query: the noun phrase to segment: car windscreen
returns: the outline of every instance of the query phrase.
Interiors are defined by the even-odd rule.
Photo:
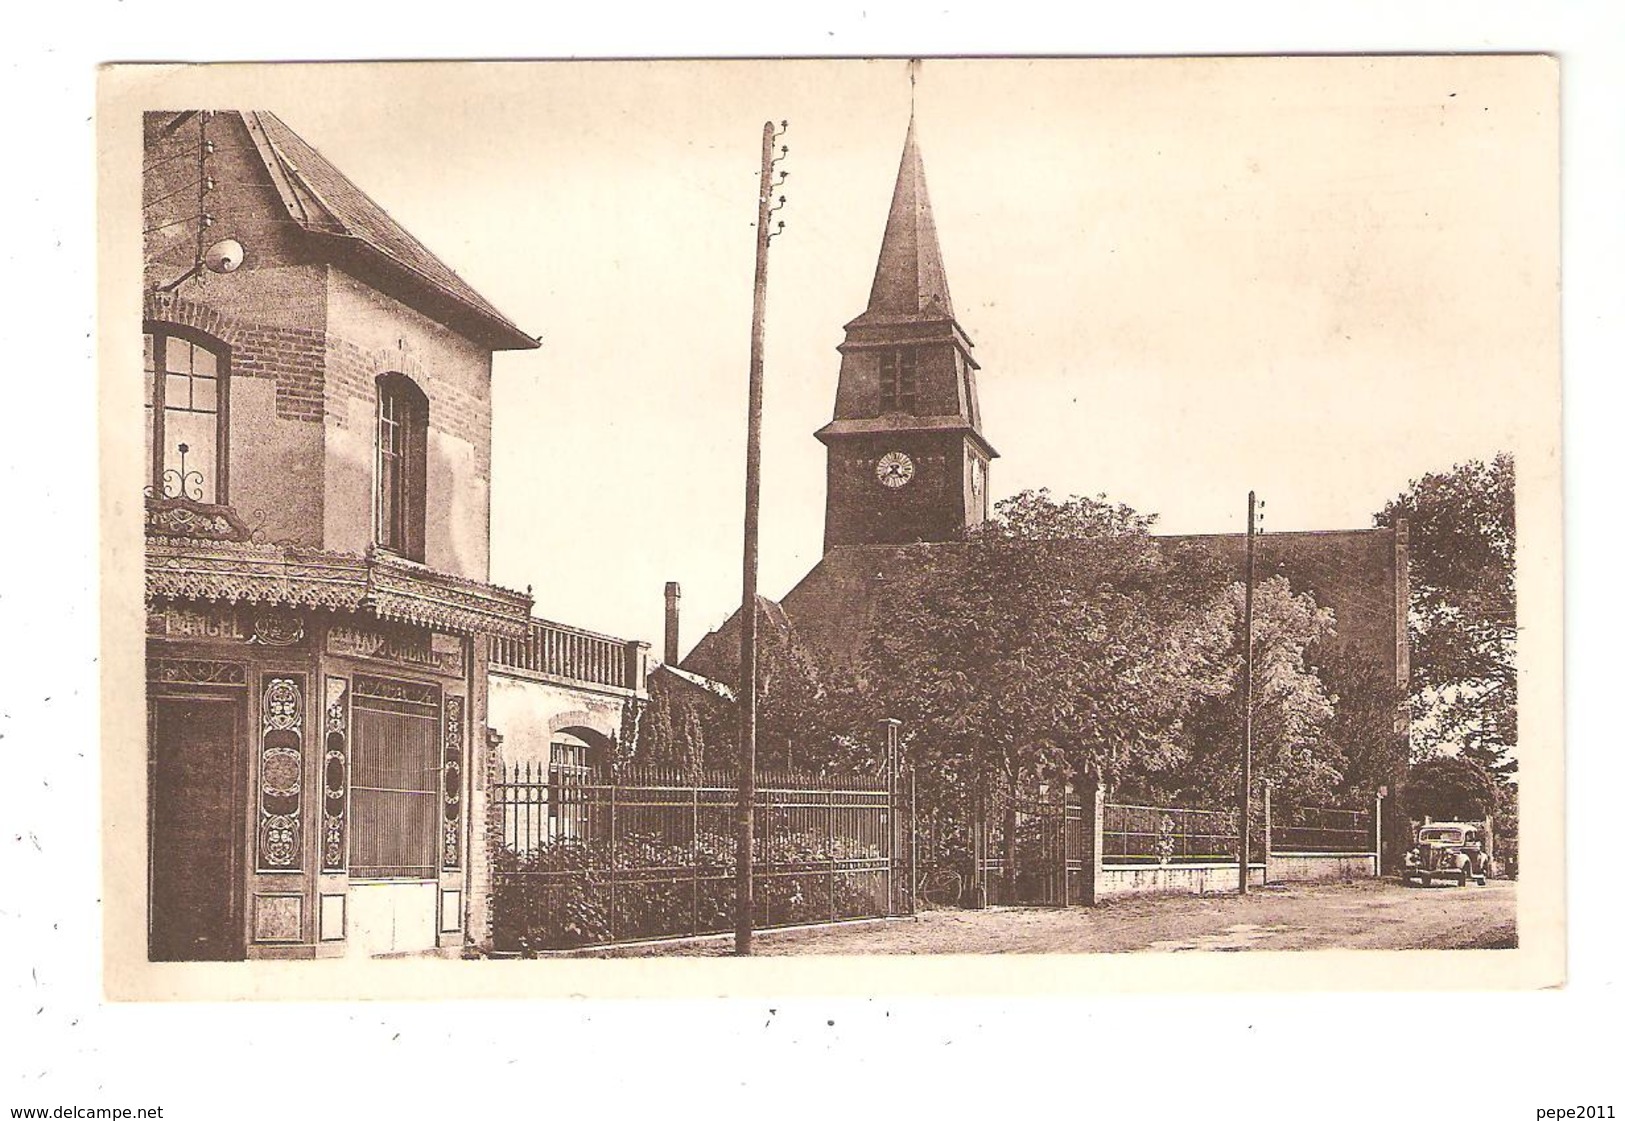
[[[1420,834],[1420,840],[1424,842],[1455,844],[1462,842],[1462,834],[1460,830],[1434,830],[1424,829]]]

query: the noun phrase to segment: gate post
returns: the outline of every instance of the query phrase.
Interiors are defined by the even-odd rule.
[[[911,762],[909,769],[909,809],[908,832],[909,854],[909,881],[910,887],[908,895],[909,914],[914,915],[918,913],[917,896],[920,880],[918,868],[917,778],[915,768]]]
[[[1070,809],[1071,783],[1063,784],[1060,805],[1060,856],[1061,904],[1064,908],[1070,905],[1070,824],[1069,815]]]
[[[986,873],[986,824],[985,795],[979,790],[975,802],[974,818],[971,832],[972,860],[972,882],[968,906],[972,909],[984,908],[987,904]]]
[[[1264,816],[1263,859],[1264,866],[1263,881],[1267,885],[1270,879],[1270,865],[1272,853],[1272,820],[1271,785],[1267,780],[1263,786],[1263,812]]]
[[[1087,850],[1081,863],[1080,903],[1084,906],[1095,907],[1098,897],[1098,884],[1102,878],[1103,848],[1104,788],[1097,775],[1091,774],[1082,782],[1080,792],[1081,830]]]
[[[900,779],[898,765],[898,730],[902,722],[894,718],[885,718],[880,721],[884,742],[884,753],[888,794],[887,917],[898,915],[900,898],[897,872],[901,854],[899,813],[900,805]]]
[[[1382,808],[1386,787],[1380,787],[1375,797],[1374,814],[1374,868],[1375,878],[1382,878],[1383,833],[1382,824]]]

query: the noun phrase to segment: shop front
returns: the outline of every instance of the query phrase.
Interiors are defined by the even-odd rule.
[[[468,754],[484,742],[488,637],[524,632],[530,597],[381,556],[360,557],[244,542],[148,537],[147,601],[149,956],[154,960],[232,960],[454,951],[467,939],[470,838],[484,835],[469,813],[478,761]]]

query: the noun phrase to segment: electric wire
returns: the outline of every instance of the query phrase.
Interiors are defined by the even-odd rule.
[[[272,188],[273,184],[267,179],[248,179],[224,178],[217,175],[209,177],[214,190],[224,186],[246,186]],[[144,203],[143,208],[153,206],[185,191],[196,187],[198,181],[194,179],[178,186],[172,191]]]

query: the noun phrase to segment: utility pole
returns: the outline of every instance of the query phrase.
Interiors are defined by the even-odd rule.
[[[743,957],[751,953],[754,910],[753,872],[756,732],[757,714],[757,599],[761,438],[763,395],[763,349],[769,240],[785,226],[781,220],[774,231],[769,231],[769,217],[785,204],[782,194],[775,204],[771,192],[788,177],[784,171],[776,183],[773,178],[774,167],[787,153],[787,146],[774,156],[774,143],[788,124],[768,122],[763,126],[756,234],[755,273],[749,367],[742,593],[740,617],[740,719],[739,723],[735,954]]]
[[[1247,894],[1251,847],[1250,829],[1252,744],[1253,740],[1253,690],[1254,668],[1253,617],[1255,550],[1256,494],[1249,490],[1248,500],[1244,610],[1244,634],[1243,740],[1242,746],[1239,893]]]

